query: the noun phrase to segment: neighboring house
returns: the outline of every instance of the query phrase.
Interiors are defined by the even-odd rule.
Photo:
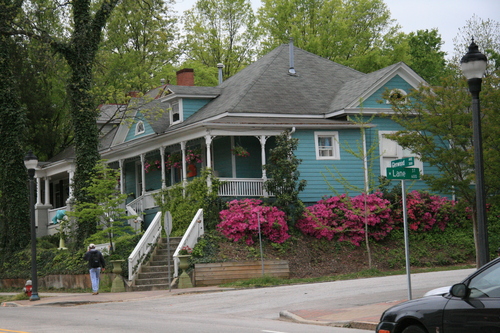
[[[384,134],[400,129],[389,117],[381,116],[392,112],[390,104],[381,97],[386,90],[403,103],[408,92],[424,83],[423,79],[404,63],[398,63],[369,74],[364,74],[290,45],[280,46],[216,87],[195,87],[193,70],[185,69],[178,72],[177,85],[163,85],[140,98],[132,98],[126,111],[134,116],[134,122],[125,121],[105,133],[101,140],[100,155],[112,165],[121,169],[120,191],[131,195],[127,201],[129,210],[145,214],[146,225],[157,210],[151,194],[162,188],[197,177],[201,168],[208,167],[224,182],[218,195],[225,198],[267,197],[262,185],[269,177],[263,168],[275,143],[276,136],[286,130],[291,131],[293,137],[300,140],[295,154],[302,162],[299,168],[301,178],[307,181],[306,189],[299,196],[305,204],[312,204],[324,197],[336,194],[328,186],[333,186],[340,193],[344,193],[344,186],[329,176],[330,171],[336,173],[361,190],[364,186],[364,161],[346,152],[348,146],[354,149],[362,144],[360,125],[352,121],[355,114],[366,118],[377,115],[366,128],[365,147],[378,146],[377,157],[372,170],[376,177],[385,175],[390,161],[410,155],[394,142],[385,138]],[[39,235],[50,233],[50,222],[57,209],[65,209],[66,201],[71,197],[70,184],[74,169],[73,152],[69,150],[49,161],[41,164],[36,173],[38,181],[37,219]],[[186,163],[186,156],[193,151],[200,154],[201,162]],[[236,146],[243,147],[250,155],[246,157],[235,156],[231,150]],[[420,167],[423,173],[437,172],[432,168],[417,161],[415,166]],[[423,181],[416,181],[413,188],[424,188]]]

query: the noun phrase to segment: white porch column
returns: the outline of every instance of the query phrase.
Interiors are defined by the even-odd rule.
[[[69,177],[69,193],[68,198],[66,202],[68,205],[73,199],[73,184],[74,170],[70,170],[68,171]]]
[[[45,177],[44,181],[45,195],[44,205],[47,206],[51,205],[50,188],[50,177]]]
[[[263,136],[259,136],[258,139],[260,141],[261,147],[261,156],[262,174],[262,178],[263,182],[267,181],[267,174],[265,169],[264,166],[266,163],[265,144],[269,136],[267,136],[261,135]],[[263,196],[267,198],[268,197],[268,193],[263,188]]]
[[[41,195],[41,178],[36,178],[37,183],[36,190],[37,196],[36,205],[34,206],[38,206],[42,204]]]
[[[163,146],[161,147],[160,147],[161,165],[161,177],[162,189],[165,189],[166,187],[166,181],[165,176],[166,172],[165,165],[165,147]]]
[[[206,167],[208,168],[212,168],[211,148],[211,144],[213,140],[214,137],[210,135],[206,135],[205,137],[206,149]]]
[[[180,143],[181,147],[182,165],[182,179],[184,186],[186,185],[187,181],[187,177],[186,154],[186,141],[183,141]]]
[[[146,187],[145,170],[145,154],[141,154],[140,156],[141,164],[141,176],[142,182],[141,191],[141,195],[144,195],[146,191]]]
[[[212,169],[211,149],[211,144],[213,140],[214,137],[210,135],[206,135],[205,137],[206,149],[206,165],[207,169]],[[212,183],[211,179],[211,176],[208,176],[207,179],[207,186],[209,190],[210,192],[211,190]],[[213,170],[211,170],[212,174],[213,176]]]
[[[117,162],[119,162],[120,176],[120,194],[124,194],[125,192],[125,180],[123,167],[124,165],[124,161],[125,160],[121,159]]]

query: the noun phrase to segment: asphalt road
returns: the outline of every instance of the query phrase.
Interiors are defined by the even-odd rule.
[[[280,320],[279,313],[284,310],[291,311],[307,310],[316,311],[331,311],[344,308],[405,299],[408,294],[406,276],[397,276],[266,288],[239,290],[202,294],[190,294],[135,301],[87,305],[68,307],[44,307],[40,306],[11,308],[7,307],[0,308],[0,333],[13,331],[34,333],[39,332],[59,333],[64,332],[217,332],[225,333],[231,332],[254,333],[258,332],[277,333],[322,332],[347,333],[355,333],[368,332],[363,330],[302,324]],[[412,292],[415,298],[420,297],[428,290],[458,282],[471,273],[473,269],[456,271],[416,274],[412,275]]]

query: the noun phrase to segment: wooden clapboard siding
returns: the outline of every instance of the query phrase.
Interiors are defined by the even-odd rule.
[[[259,277],[262,277],[262,263],[259,261],[250,261],[248,262],[231,262],[211,263],[195,264],[194,275],[195,286],[206,286],[215,285]],[[264,275],[282,278],[289,278],[289,268],[288,261],[282,260],[268,260],[264,262]]]
[[[213,99],[197,99],[183,98],[182,101],[182,106],[183,118],[184,120],[188,119],[191,115],[195,113]]]
[[[414,88],[400,76],[397,75],[387,82],[384,86],[380,88],[374,93],[369,97],[366,100],[362,101],[363,108],[367,109],[370,108],[380,108],[391,109],[391,105],[386,103],[384,98],[383,100],[383,95],[386,90],[399,89],[406,91],[407,95]],[[382,101],[382,103],[379,102]]]

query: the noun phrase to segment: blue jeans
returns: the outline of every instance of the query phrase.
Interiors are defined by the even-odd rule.
[[[89,269],[92,287],[93,292],[98,292],[99,288],[99,281],[101,269],[101,267],[97,267],[99,268],[91,268]]]

